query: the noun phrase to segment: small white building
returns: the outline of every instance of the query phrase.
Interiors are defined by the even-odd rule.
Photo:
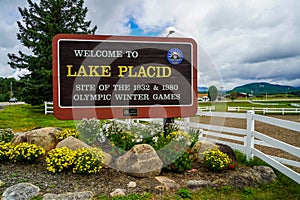
[[[202,101],[206,102],[211,100],[206,96],[203,96],[202,99]]]

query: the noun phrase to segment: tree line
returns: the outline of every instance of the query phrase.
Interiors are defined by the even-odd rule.
[[[28,69],[30,73],[21,77],[20,82],[22,88],[17,93],[25,102],[34,105],[42,104],[45,101],[53,101],[52,90],[52,40],[54,36],[61,33],[74,34],[95,34],[97,27],[97,25],[90,29],[91,21],[86,21],[85,18],[88,10],[84,5],[84,0],[40,0],[39,3],[28,0],[28,8],[18,8],[19,12],[22,16],[22,20],[16,22],[20,30],[17,34],[17,39],[21,42],[23,46],[29,49],[32,53],[28,54],[21,51],[17,54],[13,53],[7,54],[10,60],[8,63],[12,69]],[[0,91],[6,101],[8,95],[7,90],[2,90]],[[6,80],[0,80],[4,82],[3,88],[7,88]]]
[[[14,97],[18,99],[22,99],[21,95],[20,97],[20,92],[22,89],[21,83],[15,79],[13,78],[6,78],[0,77],[0,102],[5,102],[9,101],[10,98]]]

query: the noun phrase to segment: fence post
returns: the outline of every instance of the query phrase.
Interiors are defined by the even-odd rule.
[[[47,112],[47,102],[45,100],[44,105],[45,105],[44,108],[45,110],[44,111],[46,116]]]
[[[246,149],[246,158],[249,162],[250,159],[253,159],[252,148],[254,148],[254,138],[253,133],[255,124],[253,119],[254,111],[250,110],[248,111],[247,112],[247,134],[245,143]]]
[[[187,132],[189,131],[190,123],[190,118],[184,118],[184,131]]]
[[[130,129],[131,121],[131,119],[125,119],[126,124],[128,128],[129,129]]]

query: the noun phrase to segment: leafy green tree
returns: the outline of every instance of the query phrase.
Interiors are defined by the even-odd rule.
[[[211,101],[215,101],[217,99],[218,93],[218,88],[217,90],[216,86],[210,86],[208,90],[208,96]]]
[[[26,54],[21,51],[18,52],[18,55],[14,54],[8,54],[10,61],[8,64],[13,68],[28,69],[31,73],[22,77],[20,82],[23,84],[23,90],[21,91],[24,101],[33,105],[40,104],[44,101],[53,101],[52,92],[52,40],[55,35],[61,33],[94,34],[97,28],[96,26],[91,29],[89,28],[92,21],[86,21],[85,18],[88,10],[84,5],[84,0],[40,0],[39,4],[32,1],[32,0],[28,0],[29,8],[18,8],[22,17],[22,21],[18,21],[19,33],[17,33],[17,39],[21,41],[22,44],[32,52],[31,54]]]

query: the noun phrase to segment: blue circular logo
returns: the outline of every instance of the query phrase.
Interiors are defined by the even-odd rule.
[[[175,65],[177,65],[181,63],[183,59],[183,54],[181,50],[177,48],[173,48],[169,50],[167,56],[167,58],[170,64]]]

